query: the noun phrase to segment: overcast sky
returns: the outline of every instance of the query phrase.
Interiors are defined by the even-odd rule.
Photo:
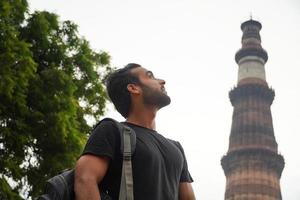
[[[219,200],[224,198],[226,180],[220,162],[221,157],[227,152],[233,110],[228,97],[228,91],[237,84],[238,67],[234,60],[235,53],[241,46],[242,31],[239,24],[249,19],[252,12],[253,19],[262,22],[261,38],[263,47],[268,53],[269,59],[265,66],[267,82],[276,91],[275,99],[271,108],[276,139],[278,143],[280,153],[284,156],[286,164],[281,179],[281,189],[284,200],[300,200],[300,155],[300,77],[300,0],[294,0],[186,0],[75,0],[29,0],[31,10],[45,10],[57,13],[61,20],[71,20],[79,25],[79,33],[89,40],[93,49],[107,51],[112,57],[111,64],[116,67],[121,67],[130,62],[136,62],[153,71],[157,77],[166,79],[166,88],[172,99],[171,105],[161,110],[157,117],[157,130],[167,137],[180,141],[184,148],[188,161],[190,171],[194,179],[193,187],[198,200]],[[107,111],[107,115],[123,121],[121,116],[112,107]]]

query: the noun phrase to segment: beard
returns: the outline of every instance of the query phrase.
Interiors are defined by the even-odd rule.
[[[143,94],[143,98],[144,102],[146,105],[157,106],[158,108],[159,109],[170,104],[171,100],[169,96],[165,93],[161,91],[159,91],[144,85],[142,85]]]

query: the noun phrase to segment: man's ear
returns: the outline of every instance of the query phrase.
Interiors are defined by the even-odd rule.
[[[138,85],[134,84],[128,84],[127,87],[127,91],[128,89],[129,93],[136,94],[140,94],[141,90],[141,89]]]

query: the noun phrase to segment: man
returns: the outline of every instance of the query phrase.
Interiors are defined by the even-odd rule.
[[[166,81],[155,78],[152,72],[137,64],[132,63],[116,71],[109,76],[107,82],[107,90],[110,98],[119,113],[126,118],[126,124],[136,132],[136,149],[132,158],[134,191],[134,196],[135,200],[194,200],[195,198],[191,184],[193,180],[189,173],[185,156],[181,145],[177,142],[168,139],[156,132],[155,119],[156,114],[159,109],[171,103],[164,86]],[[117,128],[110,122],[102,122],[92,133],[80,158],[77,162],[75,170],[75,191],[77,200],[99,200],[99,193],[98,184],[101,184],[101,189],[107,191],[111,195],[113,199],[118,199],[121,175],[122,163],[122,156],[120,152],[120,137]]]

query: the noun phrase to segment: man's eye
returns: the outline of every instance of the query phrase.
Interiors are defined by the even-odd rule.
[[[155,78],[153,74],[152,73],[148,73],[148,77],[154,79]]]

